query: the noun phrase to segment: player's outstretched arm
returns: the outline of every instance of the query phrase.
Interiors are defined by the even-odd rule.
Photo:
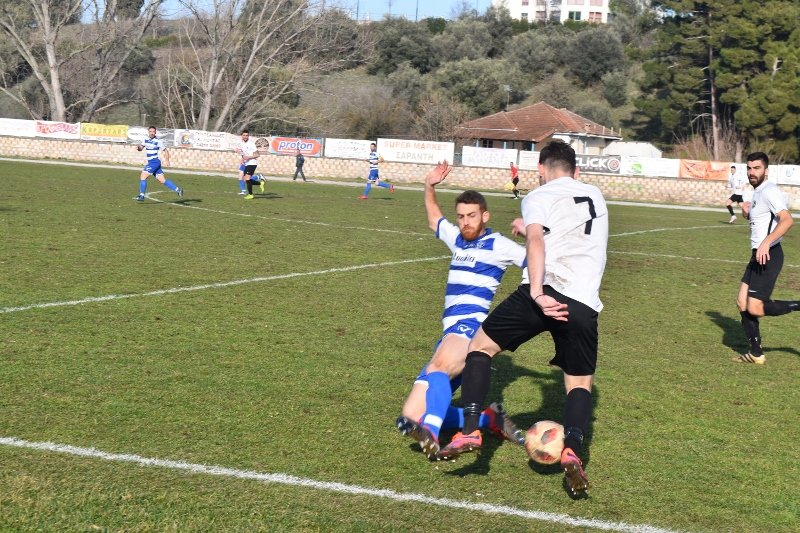
[[[434,186],[445,179],[452,169],[446,160],[437,164],[425,177],[425,190],[424,194],[426,211],[430,229],[437,230],[439,221],[443,216],[442,212],[436,199]]]

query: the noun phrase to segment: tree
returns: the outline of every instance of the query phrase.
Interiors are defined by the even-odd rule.
[[[388,74],[394,71],[400,64],[407,62],[424,75],[437,65],[432,42],[432,35],[428,28],[428,22],[424,21],[417,23],[401,18],[387,18],[380,22],[373,24],[370,30],[375,36],[375,54],[368,66],[368,73],[373,74]]]
[[[217,1],[206,11],[207,2],[200,0],[179,0],[191,14],[182,27],[177,47],[170,59],[170,65],[159,78],[158,89],[168,122],[173,125],[205,130],[238,129],[248,124],[269,119],[282,106],[296,104],[300,88],[307,78],[363,62],[367,42],[363,33],[357,30],[356,23],[336,9],[319,11],[306,0],[232,0],[227,2]]]
[[[414,118],[411,134],[418,139],[434,141],[449,141],[453,139],[453,134],[456,127],[470,119],[469,109],[461,103],[445,96],[436,90],[425,94],[421,99],[417,113]]]
[[[625,56],[622,44],[618,36],[606,27],[589,29],[579,32],[569,46],[569,54],[572,59],[567,65],[569,72],[585,86],[599,82],[604,74],[624,68],[625,64]]]
[[[157,13],[161,0],[149,0],[142,14],[133,21],[119,21],[115,16],[117,0],[108,0],[104,3],[90,2],[88,13],[83,11],[84,6],[81,0],[14,0],[0,4],[0,34],[16,52],[10,56],[0,57],[0,90],[26,109],[32,118],[59,120],[90,120],[97,111],[117,105],[126,99],[119,94],[120,87],[117,83],[121,69]],[[35,78],[37,89],[49,103],[44,110],[36,104],[38,97],[27,81],[28,77]],[[22,75],[9,75],[15,65],[21,68]],[[74,23],[82,15],[92,22],[84,24]]]
[[[452,99],[464,103],[474,114],[483,115],[504,110],[508,96],[510,104],[519,101],[523,94],[522,89],[525,85],[525,77],[518,69],[504,60],[477,59],[479,60],[461,60],[444,64],[432,75],[444,93]],[[511,91],[507,93],[505,89],[506,85],[510,86]]]
[[[705,138],[715,159],[725,156],[740,160],[746,144],[771,142],[783,157],[797,158],[798,152],[797,136],[800,113],[800,64],[798,57],[800,6],[795,2],[776,0],[761,2],[754,1],[712,0],[701,2],[685,0],[657,2],[667,14],[649,59],[644,66],[646,75],[642,87],[644,96],[635,102],[645,119],[635,126],[644,134],[664,141],[695,135]],[[734,147],[725,147],[723,140],[726,136],[734,139]]]
[[[441,34],[432,37],[432,44],[435,51],[436,63],[442,63],[464,59],[476,59],[488,57],[492,44],[492,37],[485,23],[475,19],[466,18],[449,23]]]

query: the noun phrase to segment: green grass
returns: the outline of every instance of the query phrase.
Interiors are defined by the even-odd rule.
[[[427,230],[421,192],[373,190],[369,202],[357,201],[360,188],[270,181],[267,194],[245,203],[232,179],[175,174],[171,177],[188,191],[182,202],[154,181],[149,186],[158,202],[135,203],[137,172],[0,162],[0,309],[110,295],[134,295],[127,299],[0,313],[0,436],[297,477],[601,520],[691,531],[797,531],[800,508],[797,497],[800,330],[797,315],[762,320],[768,364],[760,368],[730,361],[745,345],[734,300],[749,251],[746,225],[728,226],[726,214],[610,205],[609,260],[602,291],[601,342],[587,470],[593,485],[588,501],[567,498],[559,472],[530,467],[522,449],[489,439],[483,453],[451,463],[429,463],[392,425],[413,380],[438,337],[447,259],[407,262],[340,272],[332,269],[447,256],[447,250]],[[581,531],[585,528],[290,485],[269,484],[0,445],[0,530],[240,530]],[[491,400],[501,399],[516,422],[524,428],[543,418],[560,419],[563,394],[560,376],[547,367],[553,346],[544,336],[495,360]],[[774,297],[800,297],[800,231],[796,227],[784,241],[787,260]],[[493,227],[505,232],[520,206],[504,197],[489,197]],[[144,296],[148,291],[315,272],[230,286]],[[500,298],[515,288],[520,273],[512,269],[501,287]],[[444,212],[451,213],[453,194],[440,193]],[[623,236],[619,234],[664,228],[675,230]]]

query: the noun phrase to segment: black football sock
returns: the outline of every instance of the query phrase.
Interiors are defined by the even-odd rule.
[[[764,314],[768,316],[778,316],[798,310],[800,307],[800,301],[776,301],[768,300],[763,303]]]
[[[592,399],[591,392],[584,388],[576,387],[570,391],[567,397],[564,408],[564,426],[565,430],[564,445],[565,448],[570,448],[579,456],[582,452],[582,445],[584,436],[587,431],[592,412]]]
[[[740,312],[741,322],[746,336],[751,346],[750,354],[758,356],[763,355],[763,352],[761,348],[761,339],[760,334],[759,319],[746,311]]]
[[[734,209],[733,211],[732,205],[728,205],[727,208],[731,216],[735,216]]]
[[[465,366],[462,376],[462,401],[464,409],[464,424],[462,432],[466,435],[478,429],[481,407],[489,390],[490,382],[491,356],[479,351],[472,351],[467,356]]]
[[[251,179],[247,179],[249,180],[246,180],[246,186],[248,195],[252,195],[252,186],[253,184]]]

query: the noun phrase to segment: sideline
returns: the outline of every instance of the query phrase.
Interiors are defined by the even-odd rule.
[[[40,164],[128,170],[140,172],[142,167],[121,164],[117,165],[112,164],[73,162],[50,160],[33,160],[21,158],[0,157],[0,161],[18,162]],[[656,203],[606,200],[607,205],[657,208],[664,209],[726,213],[728,209],[722,208],[697,206],[662,204]],[[239,175],[233,172],[219,172],[179,169],[170,168],[168,173],[187,175],[197,175],[237,179]],[[343,186],[360,188],[364,186],[363,179],[356,181],[340,181],[322,178],[316,179],[310,178],[311,183],[323,185]],[[423,191],[422,185],[403,185],[399,184],[394,187],[398,190]],[[497,191],[481,191],[485,196],[498,197],[509,197],[509,193]],[[292,178],[280,176],[266,175],[272,181],[291,182]],[[465,189],[454,189],[437,187],[437,192],[452,193],[460,193]],[[792,213],[792,218],[800,218],[800,213]]]
[[[114,462],[131,463],[146,467],[155,467],[192,473],[278,484],[346,494],[368,496],[402,502],[411,502],[455,509],[461,509],[495,515],[502,515],[568,526],[634,533],[676,533],[676,532],[647,525],[628,524],[624,522],[612,522],[596,519],[572,517],[568,515],[537,511],[531,511],[503,505],[484,504],[445,498],[434,498],[423,494],[398,492],[390,489],[381,489],[334,482],[327,482],[280,473],[268,473],[236,469],[215,465],[209,465],[146,457],[133,454],[110,453],[92,448],[79,447],[48,442],[33,442],[11,437],[0,437],[0,445],[19,448],[53,452]]]

